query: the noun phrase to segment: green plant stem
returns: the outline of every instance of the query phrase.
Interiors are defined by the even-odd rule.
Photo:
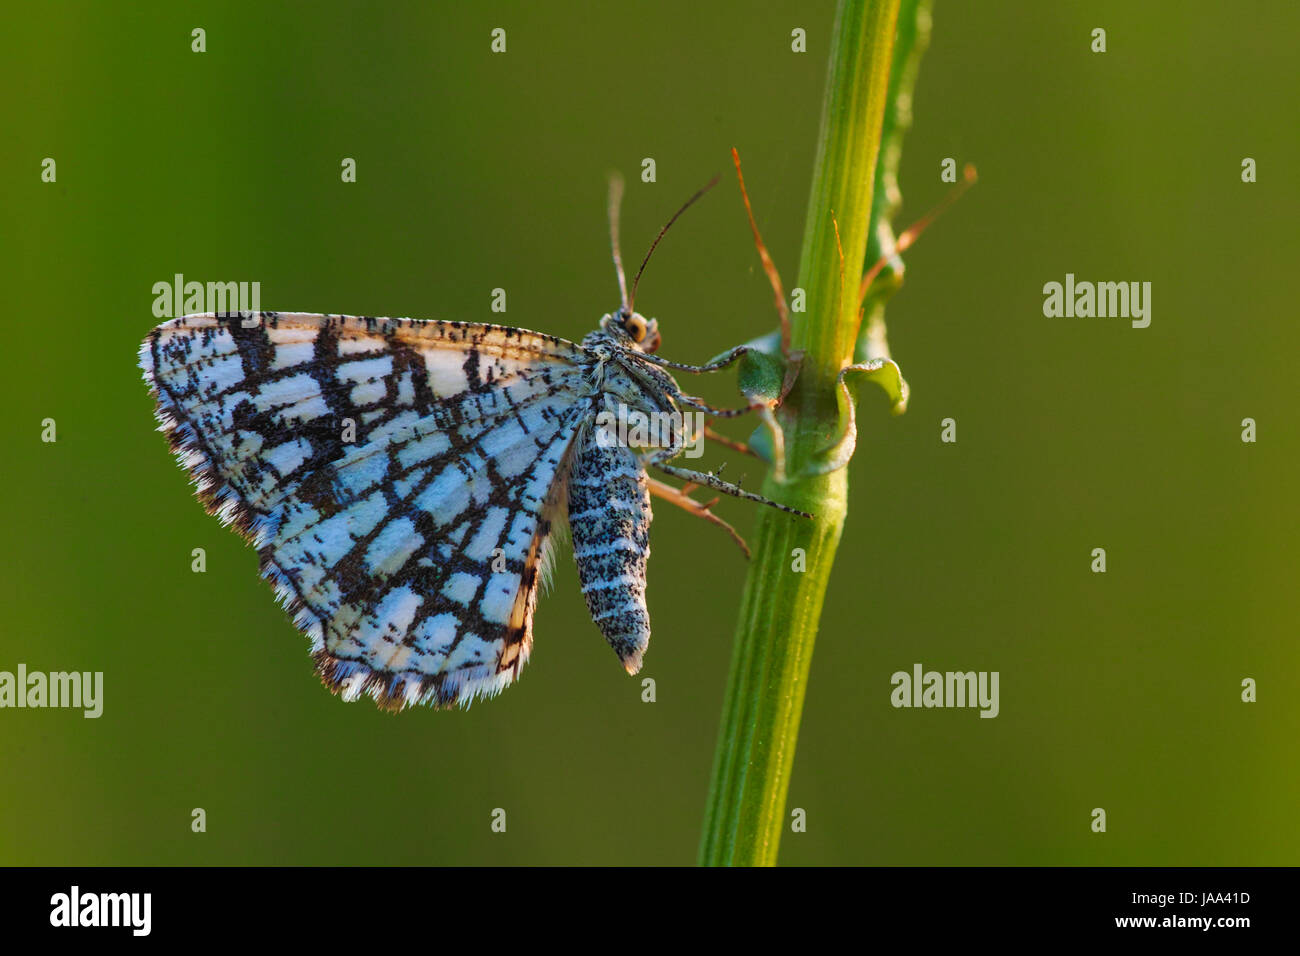
[[[774,865],[785,820],[784,810],[815,636],[846,512],[847,474],[843,467],[826,474],[811,473],[810,462],[837,434],[836,378],[853,357],[858,314],[857,287],[863,268],[872,211],[873,185],[888,89],[899,0],[839,0],[832,40],[828,82],[799,270],[799,286],[806,291],[808,311],[793,315],[793,347],[803,352],[801,373],[778,415],[786,436],[787,481],[778,485],[769,474],[763,492],[774,499],[815,515],[810,521],[763,508],[758,517],[754,552],[740,610],[699,858],[704,865]]]

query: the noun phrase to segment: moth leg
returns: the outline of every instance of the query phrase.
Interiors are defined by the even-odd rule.
[[[779,484],[785,482],[784,437],[772,411],[773,403],[757,402],[744,408],[720,410],[713,408],[699,399],[685,394],[669,379],[664,388],[672,399],[683,407],[695,409],[713,417],[732,418],[751,412],[758,412],[773,438],[773,474]],[[705,425],[704,436],[746,454],[759,457],[748,445],[730,440],[714,431]],[[670,453],[662,453],[655,456],[659,462],[676,457],[677,450]]]
[[[699,398],[684,393],[668,375],[660,373],[650,380],[654,386],[666,392],[678,403],[713,416],[726,418],[735,417],[772,406],[771,402],[757,402],[745,407],[733,409],[715,409]],[[703,366],[693,366],[672,362],[647,353],[636,353],[637,360],[656,365],[696,373],[702,373],[718,370],[733,362],[742,355],[751,350],[750,346],[742,345],[732,349],[717,361]]]
[[[723,409],[717,409],[710,405],[701,398],[684,393],[666,374],[663,381],[657,383],[675,402],[686,407],[703,412],[712,417],[731,418],[770,407],[771,403],[763,401],[755,402],[741,408]],[[748,347],[742,346],[737,349],[742,352]],[[702,371],[705,367],[699,367]]]
[[[737,452],[762,459],[747,443],[735,440],[719,433],[706,425],[704,432],[705,437]]]
[[[707,503],[698,501],[690,497],[687,489],[680,489],[654,478],[648,477],[649,489],[650,493],[667,501],[694,515],[721,527],[727,532],[740,548],[747,559],[752,555],[745,541],[730,524],[711,511],[712,505],[716,503],[717,499]]]
[[[637,358],[656,365],[696,374],[706,373],[723,369],[737,360],[744,354],[752,349],[749,345],[741,345],[733,348],[718,359],[701,366],[679,363],[648,353],[638,353]]]
[[[771,506],[778,510],[808,518],[814,517],[811,514],[794,509],[756,494],[743,490],[737,485],[722,480],[715,475],[691,470],[668,464],[660,453],[649,457],[648,463],[662,471],[677,478],[740,498]]]
[[[680,404],[702,412],[713,417],[728,418],[736,417],[770,407],[766,402],[758,402],[745,407],[728,409],[718,409],[709,405],[701,399],[679,392],[672,397]]]
[[[734,451],[762,460],[762,456],[746,443],[733,439],[714,430],[706,424],[702,432],[702,437],[712,440]],[[690,434],[684,433],[675,433],[669,445],[665,446],[652,454],[656,460],[669,460],[677,456],[685,449],[688,439],[698,439],[701,433]],[[689,494],[692,486],[682,489],[685,493]]]

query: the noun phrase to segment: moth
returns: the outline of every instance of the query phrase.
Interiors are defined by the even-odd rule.
[[[324,686],[350,701],[368,693],[385,710],[419,703],[443,707],[494,696],[516,679],[531,652],[537,589],[549,571],[553,540],[567,522],[581,586],[591,617],[630,674],[639,671],[651,634],[646,598],[652,491],[721,523],[693,498],[647,475],[650,468],[701,486],[802,515],[716,476],[670,463],[696,435],[683,411],[727,418],[751,409],[717,409],[682,391],[668,370],[702,374],[724,368],[743,354],[744,346],[698,367],[660,358],[658,324],[634,310],[637,281],[668,226],[709,187],[693,195],[658,234],[628,290],[617,239],[621,183],[613,180],[609,204],[611,241],[621,300],[580,343],[519,328],[477,323],[272,312],[188,315],[158,325],[143,342],[138,359],[154,398],[158,423],[208,511],[246,536],[259,551],[261,572],[311,643],[312,656]],[[660,443],[643,448],[625,440],[606,423],[631,411],[675,423]]]

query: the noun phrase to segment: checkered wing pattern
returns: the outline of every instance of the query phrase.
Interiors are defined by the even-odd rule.
[[[564,483],[584,385],[583,348],[571,342],[527,331],[480,324],[281,313],[183,316],[155,328],[140,348],[140,363],[157,400],[157,417],[207,508],[248,536],[259,550],[262,570],[310,640],[323,683],[349,700],[367,692],[391,710],[415,703],[449,705],[494,695],[514,680],[531,649],[533,611],[552,520],[564,506]]]

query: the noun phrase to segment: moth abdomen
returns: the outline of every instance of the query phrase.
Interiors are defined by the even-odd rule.
[[[639,457],[625,446],[600,443],[589,430],[580,437],[568,488],[569,521],[575,559],[583,595],[594,622],[630,673],[637,673],[651,633],[645,598],[651,512],[647,477]]]

